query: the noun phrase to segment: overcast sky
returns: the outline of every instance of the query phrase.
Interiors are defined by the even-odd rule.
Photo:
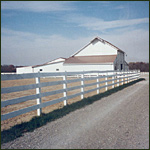
[[[129,62],[136,62],[138,61],[149,62],[149,1],[2,1],[1,4],[1,64],[26,65],[36,65],[44,63],[59,57],[68,57],[85,46],[94,38],[98,36],[108,41],[121,49],[127,54],[126,61]]]

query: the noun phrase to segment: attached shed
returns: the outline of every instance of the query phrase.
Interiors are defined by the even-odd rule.
[[[64,72],[63,64],[65,60],[66,59],[61,57],[59,58],[58,58],[49,62],[42,65],[38,65],[34,66],[33,67],[34,72],[40,72],[38,71],[43,72]]]
[[[17,68],[17,74],[27,73],[40,72],[58,72],[56,71],[64,72],[63,64],[65,60],[66,59],[61,57],[59,58],[58,58],[54,60],[48,62],[40,65],[38,65],[26,67]]]
[[[34,72],[32,66],[28,66],[26,67],[20,67],[16,68],[16,73],[18,74],[29,73],[33,73]]]
[[[125,52],[120,49],[112,44],[98,37],[96,37],[87,45],[83,48],[67,59],[65,60],[64,65],[64,70],[69,71],[82,71],[99,70],[103,71],[106,70],[123,70],[128,69],[127,63],[125,61]]]

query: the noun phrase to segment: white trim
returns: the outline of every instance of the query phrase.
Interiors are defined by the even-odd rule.
[[[58,61],[60,62],[56,62],[48,64],[38,65],[34,67],[31,68],[37,68],[43,66],[47,66],[52,64],[56,64],[64,62],[65,61]]]

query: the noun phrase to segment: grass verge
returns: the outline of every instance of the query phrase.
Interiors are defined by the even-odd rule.
[[[22,136],[24,132],[31,132],[35,130],[35,129],[47,124],[49,122],[53,121],[62,117],[76,110],[84,107],[91,104],[96,101],[100,100],[102,98],[110,95],[114,93],[132,85],[138,82],[145,80],[144,78],[140,78],[140,79],[133,81],[127,84],[122,85],[118,87],[111,89],[103,93],[98,94],[87,98],[82,99],[82,100],[71,104],[64,107],[60,109],[58,109],[46,114],[42,113],[41,116],[35,117],[32,118],[29,122],[25,122],[14,126],[7,130],[2,131],[1,134],[1,144],[6,143],[15,139]]]

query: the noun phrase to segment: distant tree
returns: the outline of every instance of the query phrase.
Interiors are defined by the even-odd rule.
[[[19,67],[25,67],[23,66],[15,66],[11,64],[12,65],[1,65],[1,72],[16,72],[16,68]]]
[[[129,65],[129,69],[131,70],[138,69],[142,72],[149,72],[149,63],[141,62],[130,62]]]
[[[1,72],[16,72],[16,67],[13,65],[1,65]]]

